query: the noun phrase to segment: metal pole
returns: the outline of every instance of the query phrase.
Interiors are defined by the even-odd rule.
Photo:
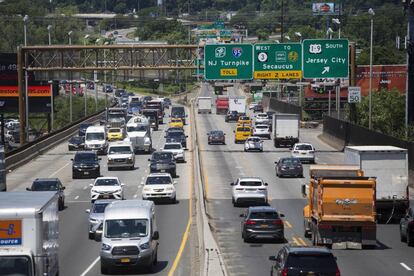
[[[72,78],[71,76],[70,91],[70,98],[69,96],[70,104],[70,121],[71,123],[73,118],[72,115],[72,101],[73,87]]]
[[[53,83],[50,83],[51,99],[51,129],[53,132],[54,126],[53,128],[54,124],[54,102],[53,87]]]
[[[373,18],[371,18],[371,25],[370,44],[370,65],[369,84],[369,129],[372,129],[372,70],[373,64],[372,66],[373,60],[372,62],[373,54]]]
[[[302,95],[303,87],[302,83],[299,87],[299,97],[298,101],[300,108],[302,105]]]
[[[406,78],[406,91],[405,98],[406,96],[405,103],[405,136],[407,140],[408,138],[408,130],[409,120],[408,115],[409,113],[408,108],[409,106],[408,101],[409,81],[409,77]],[[406,40],[411,41],[410,32],[410,24],[407,24],[407,35]],[[409,68],[409,52],[408,50],[406,54],[407,72],[410,73]],[[409,76],[409,74],[407,75]]]
[[[49,29],[48,31],[48,42],[50,46],[51,44],[51,34]]]
[[[336,87],[336,105],[337,115],[337,119],[340,119],[340,85],[339,83]]]
[[[97,71],[94,71],[94,86],[95,102],[95,112],[99,111],[98,110],[98,98],[97,83]]]
[[[284,41],[284,0],[282,0],[281,5],[281,39],[280,37],[282,44]]]
[[[26,141],[29,141],[29,97],[28,80],[28,73],[26,69],[25,72],[25,97],[26,115]]]
[[[328,104],[328,115],[331,116],[331,90],[329,90],[328,95],[329,95]]]
[[[25,121],[26,115],[25,95],[25,91],[23,87],[23,52],[21,46],[17,46],[17,72],[18,82],[17,80],[19,95],[19,111],[20,133],[20,144],[22,145],[26,143],[26,137],[25,133],[26,129],[26,119]]]
[[[84,115],[86,118],[87,114],[87,84],[85,83],[84,98]]]
[[[339,24],[338,33],[338,37],[340,40],[341,36],[341,28]]]
[[[27,25],[25,21],[24,26],[24,45],[27,46]]]

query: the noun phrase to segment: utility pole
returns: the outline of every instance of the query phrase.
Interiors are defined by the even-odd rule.
[[[406,94],[406,126],[413,124],[414,120],[414,4],[407,0],[403,1],[404,6],[406,12],[408,16],[408,39],[407,52],[408,56],[407,65],[407,82],[408,82]]]

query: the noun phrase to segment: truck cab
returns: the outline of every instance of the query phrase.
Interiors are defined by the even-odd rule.
[[[132,145],[135,152],[144,151],[149,153],[152,149],[152,139],[150,123],[149,119],[144,116],[140,115],[130,119],[127,125],[127,137],[125,140],[129,141]]]

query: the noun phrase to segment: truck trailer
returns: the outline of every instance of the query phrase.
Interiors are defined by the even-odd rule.
[[[213,101],[211,97],[198,97],[197,101],[198,107],[198,114],[203,113],[210,113],[211,115],[212,111]]]
[[[388,222],[392,219],[399,220],[404,216],[409,205],[408,172],[408,150],[392,146],[347,146],[344,151],[345,163],[359,166],[364,171],[365,175],[369,176],[376,177],[377,181],[376,196],[376,210],[379,222]]]
[[[215,102],[216,108],[216,114],[225,114],[228,112],[229,108],[229,99],[227,95],[218,95]]]
[[[357,166],[335,165],[312,165],[310,168],[310,180],[308,190],[304,184],[302,190],[303,195],[308,201],[303,210],[305,237],[310,237],[313,245],[323,245],[337,249],[361,249],[364,247],[376,247],[376,224],[375,201],[375,191],[376,183],[375,178],[365,177],[363,171]]]
[[[274,141],[274,145],[277,149],[277,147],[284,146],[293,147],[294,144],[299,142],[299,125],[300,119],[298,114],[291,114],[277,113],[273,115],[273,125],[272,125]]]
[[[6,275],[55,276],[59,275],[58,250],[59,250],[58,235],[59,231],[58,226],[59,222],[58,211],[58,194],[54,192],[36,192],[35,197],[33,192],[9,192],[0,194],[0,275]]]

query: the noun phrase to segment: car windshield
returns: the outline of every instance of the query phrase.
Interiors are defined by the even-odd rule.
[[[279,216],[277,212],[269,211],[265,211],[267,212],[254,212],[250,213],[249,219],[279,219]]]
[[[107,203],[95,203],[93,206],[93,211],[91,212],[96,213],[104,213],[105,209],[109,203],[110,202],[105,202]]]
[[[317,270],[322,267],[327,268],[331,268],[335,270],[337,266],[334,258],[332,255],[315,253],[313,254],[311,253],[306,255],[304,254],[290,254],[288,257],[287,261],[286,266],[291,267],[293,267],[297,269],[305,269],[307,270],[312,269]]]
[[[174,132],[168,132],[167,137],[170,138],[172,137],[177,138],[182,138],[184,135],[184,133],[176,131],[172,131]]]
[[[246,131],[250,132],[250,128],[242,127],[238,127],[237,130],[237,132],[248,132]]]
[[[260,181],[240,181],[239,184],[241,186],[261,186],[262,184],[262,182]]]
[[[172,184],[171,179],[170,177],[166,176],[150,176],[152,177],[148,177],[146,181],[146,185],[157,184]]]
[[[147,127],[142,125],[140,126],[127,126],[127,132],[142,131],[146,131],[147,129]]]
[[[268,129],[268,126],[262,125],[258,125],[257,124],[256,129]]]
[[[94,186],[114,186],[119,185],[118,180],[113,178],[108,178],[104,179],[97,179],[95,182]]]
[[[31,272],[32,266],[31,262],[29,258],[24,256],[1,256],[0,259],[0,275],[5,276],[33,276]]]
[[[182,122],[181,119],[173,118],[171,121],[171,122],[178,123]]]
[[[185,114],[184,107],[173,107],[171,111],[171,115],[173,116],[177,115],[181,116]]]
[[[312,146],[310,145],[303,144],[301,145],[296,145],[295,150],[313,150]]]
[[[156,152],[158,153],[153,153],[152,158],[152,160],[159,160],[172,159],[173,157],[172,153],[168,152]]]
[[[111,114],[112,113],[108,114],[108,119],[110,119],[115,120],[113,119],[119,120],[123,120],[125,119],[125,115],[121,113],[113,113]]]
[[[83,142],[83,139],[85,138],[77,136],[76,137],[72,137],[70,140],[70,142],[75,143],[79,143]]]
[[[243,116],[239,118],[241,119],[239,120],[250,120],[250,118],[245,116]]]
[[[86,140],[104,140],[105,138],[105,137],[104,133],[100,132],[94,132],[92,133],[87,133],[86,136]]]
[[[76,162],[86,161],[90,161],[97,160],[96,154],[92,153],[85,153],[83,154],[76,154],[74,160]]]
[[[124,153],[132,153],[132,151],[130,147],[128,146],[112,146],[110,147],[109,148],[108,152],[109,154]]]
[[[301,164],[300,160],[298,159],[283,159],[281,163],[284,165],[297,165]]]
[[[262,140],[259,138],[250,138],[246,140],[249,142],[259,142]]]
[[[257,117],[263,118],[267,118],[269,116],[266,114],[257,114]]]
[[[56,181],[34,181],[32,185],[32,191],[57,191],[58,189],[58,182]]]
[[[130,102],[129,107],[132,107],[130,108],[135,107],[141,107],[142,106],[142,102],[136,101],[132,101],[134,102]]]
[[[211,130],[210,135],[219,136],[223,135],[223,132],[221,131],[212,131]]]
[[[120,133],[121,131],[121,129],[117,128],[111,128],[110,130],[109,128],[109,133]]]
[[[181,146],[181,144],[165,144],[164,149],[179,149],[183,148]]]
[[[105,220],[105,238],[126,238],[143,237],[147,236],[147,225],[148,221],[145,219],[122,219],[118,220]]]
[[[80,124],[79,128],[81,129],[85,129],[92,125],[93,124]]]

